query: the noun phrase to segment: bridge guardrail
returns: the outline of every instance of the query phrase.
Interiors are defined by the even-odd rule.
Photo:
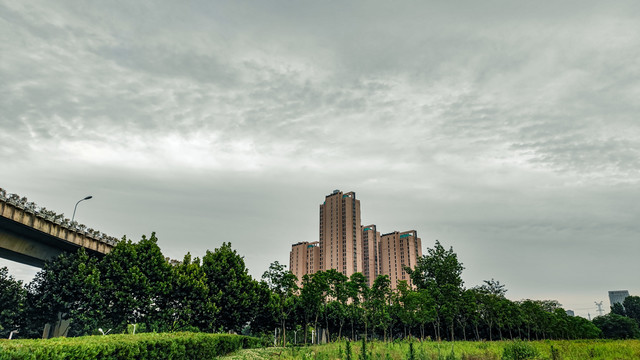
[[[119,240],[100,231],[90,228],[83,224],[78,224],[78,222],[65,218],[64,214],[59,214],[44,207],[39,207],[33,202],[29,202],[26,197],[21,197],[17,194],[7,193],[5,189],[0,188],[0,202],[8,204],[27,213],[29,213],[47,222],[54,224],[63,228],[70,232],[76,233],[90,239],[94,240],[112,247],[116,245]],[[0,215],[5,216],[4,211],[0,211]],[[6,209],[3,205],[2,210]]]

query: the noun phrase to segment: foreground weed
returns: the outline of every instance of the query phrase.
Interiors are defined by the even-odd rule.
[[[502,360],[527,360],[536,359],[539,355],[538,351],[532,344],[518,340],[505,344]]]
[[[412,340],[409,344],[409,347],[408,360],[415,360],[415,354],[413,341]]]
[[[363,336],[362,341],[362,350],[360,359],[363,360],[367,360],[368,356],[367,355],[366,349],[367,351],[366,344],[366,340]]]

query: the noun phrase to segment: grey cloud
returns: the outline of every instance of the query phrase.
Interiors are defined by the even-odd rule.
[[[93,193],[95,200],[79,214],[94,228],[135,239],[156,229],[164,252],[177,259],[189,251],[198,256],[228,240],[244,255],[253,274],[258,277],[273,259],[286,263],[290,243],[317,239],[317,206],[333,188],[356,191],[363,205],[363,222],[375,223],[386,231],[417,228],[427,248],[438,238],[458,251],[469,271],[465,273],[468,286],[492,277],[506,282],[515,296],[552,296],[575,284],[574,296],[590,299],[613,285],[604,263],[615,264],[628,274],[637,274],[634,215],[638,210],[634,187],[638,182],[637,72],[639,12],[637,3],[566,2],[555,4],[488,2],[399,4],[386,2],[316,3],[269,2],[255,3],[202,1],[183,4],[168,2],[111,2],[69,6],[63,3],[3,2],[0,17],[2,61],[0,68],[0,165],[3,187],[25,195],[49,208],[67,212],[75,197]],[[593,277],[593,284],[586,285],[581,273]]]
[[[226,64],[219,59],[223,54],[206,54],[182,53],[178,50],[162,46],[153,48],[148,46],[125,46],[118,47],[105,47],[96,49],[95,53],[105,61],[112,61],[121,66],[137,72],[148,73],[152,76],[165,77],[188,77],[197,82],[212,83],[218,86],[233,87],[239,82],[237,72],[230,64]]]

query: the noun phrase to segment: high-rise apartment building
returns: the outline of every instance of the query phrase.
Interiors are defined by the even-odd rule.
[[[360,209],[360,201],[356,199],[355,192],[343,193],[339,190],[334,190],[332,194],[326,196],[324,203],[320,205],[319,243],[320,249],[320,270],[335,269],[345,275],[350,277],[353,273],[362,271],[362,257],[360,256],[362,247]]]
[[[302,278],[307,272],[307,248],[308,242],[299,242],[292,245],[292,248],[290,254],[290,258],[289,269],[297,278],[300,282]]]
[[[290,271],[298,278],[298,285],[301,285],[303,276],[307,274],[311,274],[317,272],[319,269],[319,249],[318,242],[299,242],[292,245],[292,249],[290,253]]]
[[[312,242],[307,245],[307,274],[312,274],[320,270],[320,251],[319,242]]]
[[[421,239],[417,237],[417,233],[414,229],[409,231],[401,232],[397,231],[381,235],[378,247],[379,251],[378,260],[379,273],[388,275],[390,279],[392,288],[396,288],[399,281],[406,280],[409,285],[413,285],[408,273],[404,270],[405,266],[412,268],[415,267],[418,258],[422,256],[422,250]]]
[[[399,281],[405,280],[412,285],[409,275],[404,271],[405,266],[414,268],[418,258],[422,256],[422,250],[421,239],[417,237],[417,231],[394,232],[382,235],[377,229],[376,225],[361,226],[360,207],[360,201],[356,197],[355,192],[344,193],[339,190],[334,190],[320,206],[319,220],[319,242],[300,242],[292,245],[290,256],[290,270],[298,279],[298,284],[301,285],[302,277],[307,274],[312,274],[321,270],[335,269],[348,277],[357,272],[361,272],[367,280],[370,287],[378,275],[388,275],[391,281],[391,287],[396,288]]]
[[[380,232],[377,231],[376,225],[372,225],[362,226],[362,262],[363,266],[361,271],[368,281],[369,286],[371,286],[376,277],[379,275],[378,262],[378,245],[380,241]]]

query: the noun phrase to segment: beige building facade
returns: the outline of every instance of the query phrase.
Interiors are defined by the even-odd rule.
[[[380,242],[380,232],[377,231],[377,226],[372,224],[362,227],[362,261],[363,265],[362,272],[365,277],[368,281],[369,286],[371,286],[376,277],[379,275],[378,260],[379,253],[378,250],[378,245]]]
[[[290,254],[290,263],[289,270],[297,277],[299,286],[301,285],[303,276],[307,274],[313,274],[319,270],[319,265],[320,251],[318,242],[299,242],[293,245]]]
[[[421,240],[414,229],[409,231],[401,232],[397,231],[381,235],[379,246],[378,264],[380,273],[388,275],[390,279],[392,288],[396,288],[399,281],[406,280],[409,285],[413,285],[408,273],[403,269],[406,266],[414,269],[418,258],[422,256],[422,249]]]
[[[411,284],[409,276],[404,270],[404,266],[415,267],[418,258],[422,256],[422,243],[415,230],[400,232],[396,231],[382,235],[377,229],[376,225],[361,226],[360,200],[356,198],[355,192],[348,192],[344,193],[339,190],[334,190],[319,207],[319,238],[317,242],[300,242],[292,245],[290,256],[290,270],[298,279],[298,285],[301,285],[303,275],[334,269],[348,277],[357,272],[363,273],[370,287],[378,275],[388,275],[391,281],[391,287],[396,288],[399,281],[404,280]]]
[[[334,190],[332,194],[326,195],[324,203],[320,205],[319,239],[320,253],[320,270],[335,269],[348,277],[353,273],[362,271],[362,265],[361,250],[362,246],[360,216],[360,201],[356,199],[355,191],[344,193],[339,190]]]

